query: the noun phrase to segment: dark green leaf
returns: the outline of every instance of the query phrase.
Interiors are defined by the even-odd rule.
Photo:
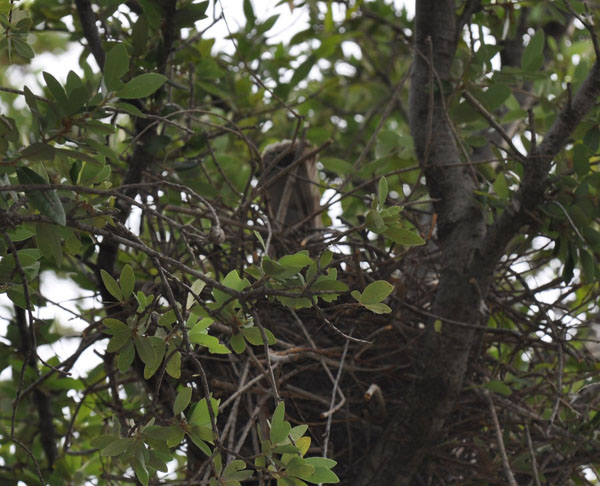
[[[38,223],[36,226],[36,240],[39,248],[45,258],[54,260],[59,268],[62,264],[63,252],[63,246],[62,239],[57,230],[56,226],[45,223]]]
[[[588,174],[590,167],[589,161],[590,151],[586,145],[580,144],[576,144],[573,149],[573,164],[575,171],[578,176],[582,177]]]
[[[133,341],[129,340],[126,344],[121,350],[119,354],[118,364],[118,368],[121,373],[125,373],[131,366],[134,360],[135,356],[135,349]]]
[[[505,396],[508,396],[512,394],[512,391],[510,387],[501,381],[496,380],[492,380],[487,382],[483,385],[486,389]]]
[[[122,268],[120,276],[119,282],[122,293],[124,299],[128,299],[131,295],[133,291],[135,283],[135,276],[134,272],[132,268],[128,263]]]
[[[254,11],[251,0],[244,0],[243,3],[243,10],[246,20],[247,29],[248,28],[250,29],[255,26],[256,18]]]
[[[424,245],[425,241],[417,233],[405,229],[395,225],[391,225],[383,233],[383,235],[395,243],[399,244],[403,246],[415,246]]]
[[[367,214],[366,219],[366,228],[375,233],[380,233],[384,232],[387,228],[382,217],[381,216],[378,211],[374,210],[370,210]]]
[[[191,4],[183,7],[177,10],[174,17],[174,22],[178,29],[194,26],[195,22],[205,19],[207,17],[205,13],[209,4],[208,0]]]
[[[51,74],[47,72],[42,72],[43,76],[47,86],[52,95],[62,109],[66,112],[68,107],[68,100],[65,92],[62,86]]]
[[[543,52],[545,43],[544,29],[538,29],[534,36],[530,40],[522,55],[521,66],[523,71],[530,72],[538,71],[542,67],[544,60],[544,56]]]
[[[167,362],[166,367],[166,371],[168,375],[176,379],[179,379],[181,375],[181,355],[179,351],[176,351],[170,358]]]
[[[113,333],[113,337],[111,338],[107,347],[107,352],[111,353],[119,350],[130,340],[131,336],[131,332],[129,329],[126,331],[121,331]]]
[[[382,209],[385,205],[388,193],[388,185],[387,180],[385,177],[381,177],[378,184],[378,198],[379,208]]]
[[[102,280],[107,291],[118,301],[123,301],[123,296],[120,287],[114,278],[107,272],[103,269],[101,269],[100,272]]]
[[[315,64],[317,60],[314,56],[309,56],[305,61],[298,66],[295,71],[289,83],[290,87],[294,87],[308,75]]]
[[[173,412],[176,417],[178,415],[187,408],[191,399],[192,393],[192,389],[188,387],[183,387],[185,388],[180,389],[178,393],[174,402],[173,408]]]
[[[154,367],[157,357],[151,342],[148,337],[142,336],[135,336],[134,341],[137,353],[145,364],[151,367]]]
[[[135,438],[121,438],[115,440],[109,444],[104,447],[101,451],[101,456],[107,457],[119,455],[127,450],[132,446],[135,441]]]
[[[118,91],[123,87],[123,83],[119,80],[129,71],[129,56],[126,48],[124,44],[120,43],[116,45],[107,53],[103,72],[104,76],[104,80],[106,87],[109,91]]]
[[[37,190],[35,191],[26,191],[27,199],[31,202],[32,206],[42,214],[61,226],[66,226],[66,215],[62,203],[55,190]],[[19,182],[24,185],[31,184],[46,184],[47,182],[38,174],[32,170],[26,167],[18,167],[17,172]]]

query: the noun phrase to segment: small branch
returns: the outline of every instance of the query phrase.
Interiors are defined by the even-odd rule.
[[[525,430],[527,441],[529,452],[530,452],[532,467],[533,477],[534,475],[535,486],[541,486],[541,482],[539,476],[537,465],[537,461],[533,447],[531,436],[528,424],[525,424]]]
[[[490,124],[506,142],[518,159],[522,162],[525,160],[525,156],[519,152],[519,151],[514,145],[510,136],[506,132],[503,128],[494,118],[481,103],[467,91],[463,91],[463,96]]]
[[[463,10],[458,19],[457,23],[456,36],[460,36],[465,25],[470,21],[471,17],[481,9],[481,0],[468,0]]]
[[[518,486],[515,479],[509,463],[503,439],[502,432],[501,428],[490,393],[485,389],[484,394],[488,402],[491,415],[496,433],[498,445],[501,455],[503,466],[510,486]]]
[[[343,352],[341,357],[339,366],[331,396],[329,411],[328,412],[326,430],[324,437],[324,443],[322,457],[327,457],[329,439],[331,430],[331,426],[333,415],[335,412],[333,404],[334,404],[337,387],[342,374],[343,368],[344,363],[350,341],[348,339],[345,343]],[[337,408],[341,408],[345,402],[341,401]]]

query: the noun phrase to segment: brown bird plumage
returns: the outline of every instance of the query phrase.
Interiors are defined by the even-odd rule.
[[[317,183],[318,177],[315,157],[310,157],[290,168],[295,162],[310,152],[310,148],[301,142],[292,143],[290,140],[286,140],[267,146],[263,153],[263,164],[268,185],[266,189],[266,195],[269,211],[269,216],[277,228],[283,229],[294,228],[302,231],[322,227],[321,217],[318,211],[320,207],[320,194]],[[285,175],[277,177],[278,173],[287,169]]]

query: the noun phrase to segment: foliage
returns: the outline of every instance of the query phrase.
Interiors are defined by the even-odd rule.
[[[250,0],[243,0],[244,25],[228,35],[232,48],[217,49],[210,29],[223,24],[219,2],[181,0],[116,2],[35,0],[1,5],[0,74],[0,289],[9,312],[0,345],[0,481],[51,485],[124,482],[228,485],[378,484],[379,473],[429,484],[506,484],[506,476],[519,483],[582,484],[598,464],[597,413],[589,391],[597,381],[599,366],[590,352],[597,306],[600,244],[599,110],[591,101],[583,114],[577,96],[597,87],[593,24],[599,15],[582,2],[449,2],[462,29],[443,71],[439,44],[415,36],[413,19],[387,1],[285,1],[284,9],[309,16],[308,25],[285,41],[275,39],[280,13],[263,19]],[[267,196],[274,181],[260,154],[267,145],[285,138],[305,144],[318,156],[322,228],[282,227]],[[74,333],[67,323],[39,318],[41,309],[61,307],[62,291],[41,286],[48,274],[67,279],[94,296],[95,305],[79,306],[73,317],[81,329]],[[45,51],[66,49],[72,41],[86,46],[63,82],[52,66],[40,74],[30,62]],[[408,89],[423,89],[428,101],[407,111]],[[450,127],[453,148],[439,149],[438,124]],[[429,68],[428,82],[417,86],[418,61]],[[66,356],[53,350],[76,338],[76,348]],[[453,184],[454,170],[459,170],[473,190]],[[89,370],[83,365],[93,349],[102,361]],[[531,175],[545,156],[549,167],[538,179]],[[31,73],[26,85],[15,85],[16,72]],[[467,228],[481,218],[484,238]],[[539,152],[558,137],[556,154]],[[383,462],[376,472],[368,470],[374,457]],[[573,120],[556,134],[563,115]],[[419,112],[426,124],[419,137]]]

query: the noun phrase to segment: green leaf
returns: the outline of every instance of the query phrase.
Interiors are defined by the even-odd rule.
[[[135,274],[132,268],[128,263],[122,268],[120,276],[119,282],[122,293],[124,299],[128,299],[131,295],[133,291],[135,283]]]
[[[595,282],[595,266],[594,257],[587,251],[583,249],[579,249],[580,263],[583,273],[586,282],[593,283]]]
[[[186,409],[191,399],[192,393],[192,388],[186,387],[181,389],[178,393],[174,402],[173,408],[173,412],[175,416],[179,415],[182,411]]]
[[[194,26],[194,23],[207,17],[206,12],[209,2],[206,0],[201,2],[191,4],[177,9],[174,18],[174,22],[178,29],[185,28],[190,28]]]
[[[306,78],[317,61],[316,57],[311,55],[295,69],[294,74],[293,74],[289,84],[291,88],[292,87],[296,86],[299,82]]]
[[[246,24],[249,29],[253,28],[256,22],[256,15],[255,15],[251,0],[244,0],[243,3],[243,10],[246,20]]]
[[[291,430],[291,426],[288,422],[284,420],[285,412],[285,405],[282,400],[277,406],[273,414],[272,420],[271,422],[270,439],[273,444],[277,444],[284,441],[288,436]]]
[[[114,278],[107,272],[103,269],[101,269],[100,272],[102,280],[107,291],[118,301],[123,301],[123,296],[120,287]]]
[[[55,190],[44,190],[26,191],[27,199],[31,202],[32,206],[42,214],[61,226],[66,226],[66,215],[61,201]],[[18,167],[16,171],[20,184],[26,185],[31,184],[47,184],[47,181],[34,171],[26,167]]]
[[[144,113],[135,106],[129,103],[125,102],[119,102],[114,105],[116,109],[117,109],[124,112],[134,116],[143,118],[145,117]]]
[[[488,87],[489,88],[484,92],[480,93],[477,97],[489,112],[493,112],[499,108],[509,97],[512,93],[511,89],[507,85],[496,83]]]
[[[230,350],[225,346],[219,342],[218,338],[209,335],[205,333],[197,333],[193,334],[190,332],[189,338],[192,343],[200,345],[204,347],[208,348],[209,352],[213,354],[229,354]]]
[[[378,211],[372,209],[367,213],[366,218],[366,225],[367,229],[375,233],[380,233],[384,232],[387,228],[382,217],[381,216]]]
[[[543,52],[545,43],[545,35],[543,29],[538,29],[534,36],[530,39],[529,43],[523,52],[521,63],[522,71],[531,72],[537,71],[542,67],[544,60],[544,56]]]
[[[329,469],[333,468],[337,463],[336,461],[328,458],[318,457],[314,456],[316,457],[310,457],[305,459],[306,462],[311,465],[315,467],[323,467]]]
[[[203,280],[198,279],[192,284],[191,289],[194,294],[199,295],[200,295],[206,284]],[[187,298],[186,305],[186,309],[188,309],[192,307],[193,306],[195,302],[195,298],[193,294],[189,293]]]
[[[188,422],[195,425],[211,425],[210,416],[208,410],[208,406],[206,398],[202,398],[196,405]],[[211,403],[214,417],[216,417],[218,413],[219,400],[213,399],[215,398],[210,398]]]
[[[315,472],[315,467],[306,462],[306,460],[300,457],[296,456],[291,459],[288,463],[286,467],[286,473],[290,476],[298,477],[302,479],[306,479],[311,477]]]
[[[589,164],[590,151],[586,145],[580,144],[576,144],[573,149],[573,165],[575,171],[578,176],[582,177],[588,174],[590,170],[590,162]]]
[[[60,235],[52,225],[44,223],[38,223],[36,226],[36,240],[39,248],[45,258],[54,260],[59,268],[62,264],[63,252],[63,243]]]
[[[176,379],[179,379],[181,375],[181,355],[179,351],[176,351],[169,359],[166,364],[166,371],[168,375]]]
[[[155,359],[151,363],[147,363],[144,368],[144,379],[148,379],[154,375],[159,368],[162,361],[164,357],[166,348],[166,344],[163,338],[157,336],[154,336],[147,338],[149,341],[154,351]]]
[[[169,427],[170,432],[170,436],[167,442],[168,447],[173,447],[179,445],[183,440],[185,436],[185,431],[181,426],[173,425]]]
[[[132,466],[139,482],[144,486],[148,486],[149,478],[149,474],[145,463],[145,459],[142,451],[138,449],[136,452],[132,462]],[[142,444],[140,447],[144,447]]]
[[[123,87],[123,83],[119,80],[129,71],[129,56],[126,48],[124,44],[121,43],[114,46],[107,54],[103,71],[104,77],[104,82],[108,91],[118,91]]]
[[[506,179],[503,173],[499,173],[496,178],[493,185],[494,191],[499,197],[503,199],[507,199],[509,195],[509,191]]]
[[[233,334],[230,340],[230,345],[233,351],[237,354],[241,354],[246,348],[246,342],[242,334]]]
[[[501,381],[496,380],[492,380],[487,382],[483,385],[486,389],[505,396],[509,396],[513,393],[510,387]]]
[[[135,346],[137,353],[145,364],[151,367],[155,365],[157,357],[151,342],[148,337],[142,336],[135,336],[134,339]]]
[[[36,56],[33,50],[28,43],[17,37],[13,36],[11,38],[12,42],[12,46],[13,46],[18,55],[26,59],[31,59]]]
[[[374,304],[378,303],[382,301],[389,296],[394,289],[393,285],[386,281],[379,280],[369,284],[365,289],[362,294],[360,299],[360,303],[364,305],[370,304]]]
[[[119,98],[126,99],[137,99],[146,97],[152,94],[160,88],[167,80],[166,76],[156,73],[146,73],[132,79],[128,82],[116,93]]]
[[[108,344],[107,348],[107,352],[111,353],[119,350],[130,340],[131,336],[131,332],[129,329],[126,331],[118,332],[114,333]]]
[[[102,436],[95,437],[91,439],[90,443],[93,448],[103,449],[114,442],[120,438],[114,435],[100,435]]]
[[[210,457],[212,455],[212,451],[206,442],[204,441],[199,433],[199,427],[193,425],[188,432],[188,435],[194,444],[205,454]]]
[[[241,333],[248,342],[253,345],[262,345],[263,343],[262,335],[258,327],[250,327],[246,328],[241,328],[240,331]],[[265,328],[265,333],[267,337],[268,344],[271,345],[275,344],[277,341],[275,337],[272,332]]]
[[[334,173],[335,174],[343,176],[352,174],[356,172],[354,166],[350,163],[344,160],[338,158],[328,157],[321,157],[319,160],[323,165],[326,170]]]
[[[241,279],[238,274],[237,270],[233,270],[226,275],[226,276],[222,281],[223,285],[238,291],[242,291],[243,290],[250,285],[249,281],[246,279]]]
[[[318,484],[320,483],[324,484],[339,483],[339,479],[335,473],[329,469],[324,467],[315,467],[315,471],[313,475],[309,478],[303,478],[304,480],[314,484]]]
[[[68,100],[65,92],[62,86],[51,74],[47,72],[43,72],[42,74],[49,90],[54,98],[58,103],[58,104],[65,113],[68,109]]]
[[[135,438],[121,438],[112,442],[106,446],[101,450],[101,456],[105,457],[109,457],[118,455],[124,452],[132,446],[135,441]]]
[[[391,313],[391,308],[385,304],[383,303],[376,303],[374,304],[363,304],[365,308],[377,314],[380,314]]]
[[[381,177],[378,184],[378,196],[379,208],[383,209],[384,206],[387,198],[388,192],[388,185],[387,180],[385,177]]]
[[[114,318],[105,318],[102,323],[107,327],[108,331],[104,331],[109,334],[115,334],[121,332],[131,332],[130,328],[126,324],[119,320]]]
[[[37,226],[35,231],[30,227],[26,226],[22,225],[24,226],[19,226],[13,230],[8,231],[8,236],[12,242],[17,242],[24,241],[30,238],[35,235],[37,231]],[[43,222],[39,224],[44,224]],[[39,241],[38,244],[39,247]]]
[[[286,271],[285,267],[276,261],[265,255],[263,259],[261,267],[263,271],[266,275],[273,276],[277,276],[281,274]]]
[[[118,368],[121,373],[125,373],[131,366],[134,360],[135,356],[135,347],[132,341],[128,341],[119,354],[118,363]]]
[[[37,161],[44,160],[51,161],[55,158],[56,150],[52,146],[45,143],[37,142],[31,144],[23,149],[20,153],[23,158],[30,161]],[[47,181],[40,176],[35,172],[33,173],[39,177],[38,182],[29,182],[34,183],[47,184]]]
[[[420,235],[412,231],[407,230],[396,225],[390,225],[383,233],[383,235],[395,243],[404,246],[417,246],[424,245],[425,241],[421,237]]]

